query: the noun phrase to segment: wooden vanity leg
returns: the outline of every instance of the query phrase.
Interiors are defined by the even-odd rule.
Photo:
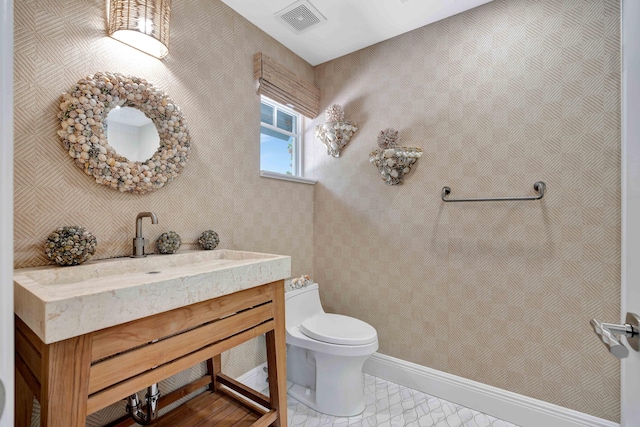
[[[43,380],[41,398],[41,427],[82,427],[86,425],[88,391],[91,360],[91,336],[88,334],[47,345],[43,354],[42,363]]]
[[[286,346],[285,323],[284,281],[273,282],[273,288],[274,316],[275,326],[274,330],[266,333],[266,344],[270,400],[271,408],[278,411],[278,418],[274,424],[277,427],[287,427],[287,401],[286,378]]]
[[[33,404],[35,393],[30,388],[18,370],[19,369],[15,369],[15,416],[14,427],[29,427],[31,423]]]
[[[219,388],[219,383],[217,379],[217,375],[221,373],[221,355],[217,355],[207,361],[207,371],[208,375],[210,375],[212,380],[212,384],[210,385],[209,389],[216,392]]]

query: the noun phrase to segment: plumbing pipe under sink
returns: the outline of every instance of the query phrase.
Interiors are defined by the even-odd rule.
[[[145,397],[146,403],[146,414],[143,410],[143,406],[142,402],[138,397],[137,393],[130,395],[127,400],[128,401],[127,410],[131,415],[132,419],[139,424],[147,425],[157,418],[157,404],[160,394],[157,382],[147,388],[147,393]]]

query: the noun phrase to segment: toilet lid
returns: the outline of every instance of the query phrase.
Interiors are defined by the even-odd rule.
[[[311,338],[328,343],[346,345],[362,345],[374,342],[377,338],[377,332],[372,326],[365,322],[351,317],[337,314],[322,313],[305,320],[300,326],[300,331],[305,335]]]

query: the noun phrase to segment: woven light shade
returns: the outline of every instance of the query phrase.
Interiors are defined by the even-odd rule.
[[[109,36],[153,56],[161,59],[168,54],[171,0],[110,0],[109,21]]]

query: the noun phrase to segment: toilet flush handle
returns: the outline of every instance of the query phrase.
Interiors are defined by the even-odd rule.
[[[623,345],[616,335],[625,335],[629,344],[635,351],[640,351],[640,316],[633,313],[627,313],[625,324],[613,324],[601,322],[594,318],[590,322],[596,332],[604,344],[608,347],[610,352],[616,357],[620,359],[627,357],[629,353],[628,349]]]

